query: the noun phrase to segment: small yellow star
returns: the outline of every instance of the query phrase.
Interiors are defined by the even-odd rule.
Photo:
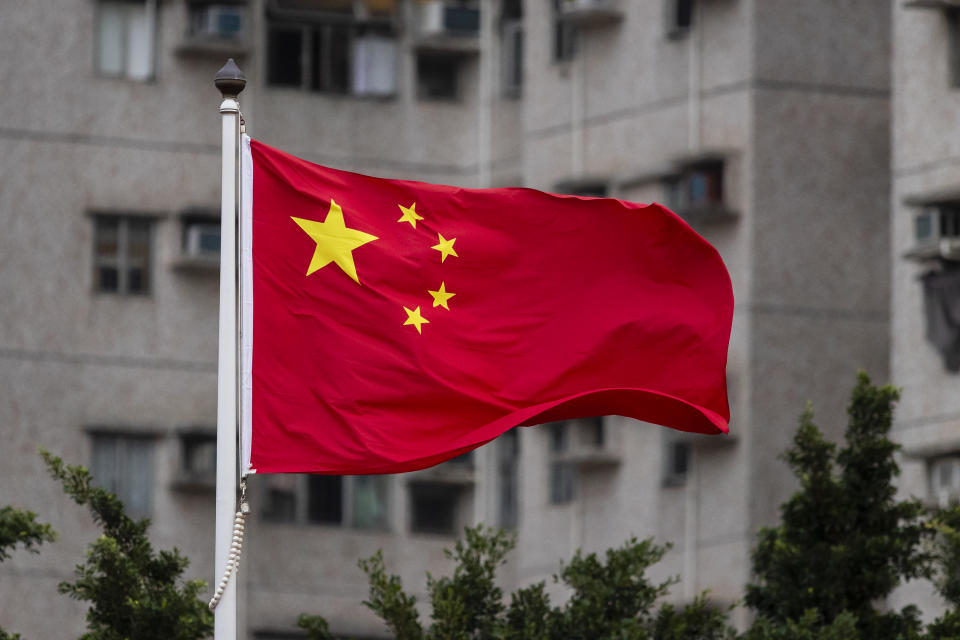
[[[414,325],[420,335],[422,333],[421,325],[430,322],[422,316],[418,305],[414,311],[404,306],[403,308],[407,314],[407,319],[402,325]]]
[[[430,248],[440,251],[441,255],[441,262],[444,262],[447,256],[451,255],[458,258],[458,255],[454,249],[453,246],[457,238],[446,240],[442,235],[438,233],[439,241],[440,243]]]
[[[449,311],[448,300],[457,294],[445,291],[445,284],[443,281],[438,290],[428,290],[428,292],[433,298],[433,307],[441,306]]]
[[[293,221],[316,242],[316,247],[306,273],[308,276],[334,261],[346,274],[359,284],[356,268],[352,255],[352,251],[367,243],[379,238],[358,230],[345,227],[342,209],[335,201],[331,200],[330,207],[324,222],[292,217]]]
[[[415,210],[416,203],[415,202],[409,207],[405,207],[402,205],[398,205],[402,212],[402,217],[396,221],[398,222],[409,222],[414,229],[416,228],[416,221],[424,219]]]

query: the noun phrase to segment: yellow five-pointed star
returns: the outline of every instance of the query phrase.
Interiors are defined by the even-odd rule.
[[[358,230],[345,227],[342,209],[335,201],[331,200],[330,208],[324,222],[291,217],[317,244],[306,274],[308,276],[332,262],[336,263],[346,274],[359,284],[358,276],[352,254],[352,250],[379,238]]]
[[[415,202],[409,207],[405,207],[402,205],[398,205],[402,212],[402,216],[396,222],[409,222],[414,229],[416,228],[416,221],[424,219],[415,210],[416,203]]]
[[[421,325],[430,322],[421,315],[420,307],[418,305],[414,311],[404,306],[403,308],[407,314],[407,318],[403,325],[414,325],[419,333],[422,334]]]
[[[457,238],[446,240],[442,235],[438,233],[439,241],[440,243],[430,248],[437,250],[441,253],[441,262],[444,262],[447,256],[451,255],[458,258],[458,255],[454,249],[453,246]]]
[[[457,294],[445,291],[445,284],[443,281],[438,290],[428,290],[428,292],[433,298],[433,307],[441,306],[449,311],[448,300]]]

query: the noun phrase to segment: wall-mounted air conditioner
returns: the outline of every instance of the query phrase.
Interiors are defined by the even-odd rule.
[[[220,248],[220,225],[215,223],[194,223],[187,226],[184,241],[184,255],[190,257],[205,258],[209,257],[213,258],[219,256]]]
[[[914,216],[914,246],[907,255],[916,258],[941,258],[947,260],[956,261],[960,260],[960,203],[951,202],[926,205]]]
[[[234,40],[242,38],[244,34],[246,17],[245,12],[245,7],[234,5],[201,5],[193,8],[192,25],[193,35],[218,38],[229,40]]]
[[[425,37],[450,36],[465,36],[474,37],[479,35],[479,8],[468,4],[454,3],[441,0],[428,0],[420,6],[420,36]]]

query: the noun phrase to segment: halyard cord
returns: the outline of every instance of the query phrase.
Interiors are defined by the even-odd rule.
[[[235,516],[231,546],[224,573],[216,590],[208,605],[209,609],[213,611],[220,601],[232,575],[236,571],[241,553],[246,516],[250,510],[246,495],[246,480],[241,478],[240,485],[241,490],[239,508]]]

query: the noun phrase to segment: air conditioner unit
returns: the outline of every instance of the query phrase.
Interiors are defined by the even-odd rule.
[[[214,257],[219,255],[220,249],[220,225],[213,223],[197,223],[188,225],[186,232],[184,248],[184,253],[190,257]]]
[[[912,257],[929,258],[938,257],[948,260],[955,261],[960,260],[960,206],[953,203],[946,203],[926,206],[916,214],[914,221],[914,233],[915,245],[908,255]]]
[[[229,39],[241,39],[245,29],[245,7],[233,5],[209,5],[195,9],[198,13],[198,18],[195,22],[195,35]]]
[[[930,487],[932,496],[940,507],[945,507],[960,502],[960,456],[953,456],[934,460],[930,465]]]
[[[428,0],[420,6],[420,35],[425,37],[446,36],[477,36],[479,32],[479,8],[450,4],[442,0]]]

